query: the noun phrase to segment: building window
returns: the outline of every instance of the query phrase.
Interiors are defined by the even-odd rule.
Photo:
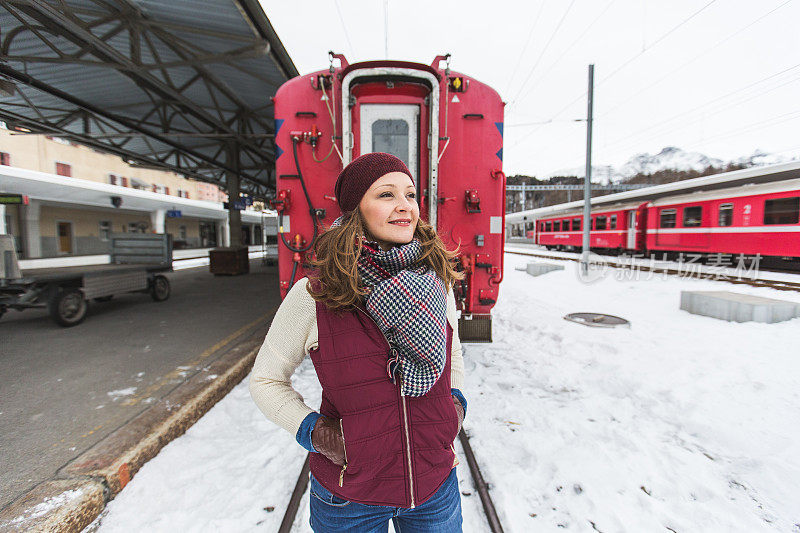
[[[617,227],[617,215],[611,215],[609,221],[609,229],[613,230],[618,228]]]
[[[733,217],[733,203],[727,203],[719,205],[719,209],[718,226],[731,226]]]
[[[660,212],[660,228],[676,228],[676,209],[662,209]]]
[[[116,174],[112,173],[109,173],[108,176],[109,183],[113,185],[121,185],[121,177]]]
[[[545,231],[547,232],[551,232],[552,230],[552,223],[551,221],[547,221],[545,224]]]
[[[55,164],[55,174],[67,177],[71,177],[71,165],[65,163],[57,162]]]
[[[99,237],[101,241],[106,241],[110,240],[111,230],[111,221],[99,221]]]
[[[580,218],[574,218],[572,221],[572,230],[575,231],[580,231],[581,229],[581,223],[582,219]]]
[[[124,187],[128,187],[128,178],[126,177],[121,177],[121,185]]]
[[[164,194],[168,195],[170,194],[170,190],[168,186],[167,188],[165,185],[164,190]]]
[[[683,211],[683,227],[698,227],[702,225],[702,206],[693,206],[689,207],[685,207]]]
[[[607,227],[607,217],[605,216],[598,216],[596,217],[595,228],[597,230],[605,230]]]
[[[6,152],[0,152],[0,165],[9,166],[11,165],[10,158],[10,154]]]
[[[764,216],[764,225],[790,224],[797,224],[800,218],[800,197],[792,197],[790,198],[784,198],[768,200],[765,201]]]

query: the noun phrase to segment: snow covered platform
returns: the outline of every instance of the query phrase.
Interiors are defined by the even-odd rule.
[[[554,271],[560,270],[564,270],[564,265],[549,263],[531,262],[527,264],[525,269],[528,274],[532,276],[537,276],[548,273]]]
[[[787,321],[800,316],[800,304],[789,301],[775,299],[726,291],[681,291],[680,308],[693,314],[711,317],[734,322],[746,322],[775,323]]]
[[[800,361],[794,348],[800,344],[800,318],[777,324],[727,322],[682,312],[676,304],[683,290],[720,290],[730,287],[720,282],[638,273],[610,268],[592,284],[581,283],[575,262],[540,279],[515,270],[531,261],[528,257],[506,254],[504,278],[494,312],[493,344],[465,344],[465,394],[468,406],[465,428],[506,532],[587,532],[800,532]],[[108,507],[98,532],[277,531],[305,455],[290,434],[267,421],[249,396],[246,379],[184,434],[143,467]],[[490,531],[457,441],[458,465],[465,533]],[[630,318],[631,329],[589,328],[561,319],[566,313],[589,310]],[[306,359],[292,380],[310,406],[319,406],[320,392],[310,360]],[[736,286],[739,292],[800,302],[800,293],[785,293],[767,288]],[[308,533],[308,494],[303,498],[293,532]]]

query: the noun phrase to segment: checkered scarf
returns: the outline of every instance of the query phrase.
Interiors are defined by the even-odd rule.
[[[371,290],[366,302],[367,310],[387,339],[391,347],[391,354],[387,364],[387,371],[393,382],[396,374],[400,373],[403,396],[420,397],[430,390],[442,374],[446,360],[446,290],[442,279],[426,266],[417,264],[422,249],[419,240],[414,239],[407,244],[382,251],[376,242],[364,241],[357,268],[362,282]]]

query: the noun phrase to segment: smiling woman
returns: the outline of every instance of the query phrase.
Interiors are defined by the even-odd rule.
[[[315,532],[385,530],[390,519],[398,530],[461,531],[461,509],[453,444],[466,412],[466,400],[460,390],[463,379],[463,359],[456,329],[457,315],[453,284],[464,276],[453,269],[457,252],[448,251],[432,226],[421,219],[411,172],[399,158],[385,153],[366,153],[346,166],[337,178],[335,193],[343,214],[317,240],[309,278],[300,279],[290,290],[275,317],[251,373],[250,389],[256,403],[269,418],[291,432],[311,454],[311,525]],[[312,411],[291,386],[291,377],[308,352],[323,390],[319,412]]]

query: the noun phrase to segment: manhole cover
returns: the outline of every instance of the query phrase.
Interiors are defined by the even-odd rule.
[[[566,320],[592,327],[605,327],[609,328],[614,327],[630,327],[630,322],[620,317],[606,314],[580,312],[578,313],[572,313],[568,314],[563,317]]]

